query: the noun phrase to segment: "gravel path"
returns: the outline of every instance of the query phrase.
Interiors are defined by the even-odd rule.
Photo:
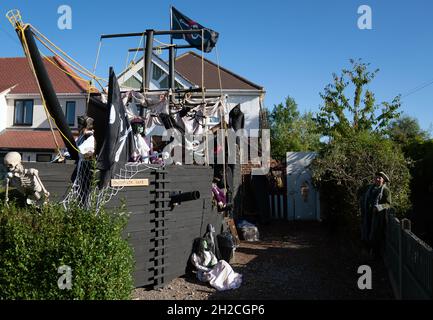
[[[261,241],[252,243],[243,241],[236,251],[234,260],[230,263],[235,270],[243,275],[243,283],[239,289],[222,292],[218,292],[206,283],[201,283],[192,276],[186,276],[175,279],[162,289],[156,290],[148,290],[144,288],[135,289],[133,293],[133,299],[154,300],[205,300],[226,299],[230,300],[247,299],[273,299],[277,300],[288,299],[393,299],[392,293],[387,274],[382,262],[374,262],[360,256],[356,250],[347,248],[341,241],[332,236],[329,231],[318,223],[301,223],[275,222],[270,225],[258,226],[261,236]],[[359,290],[357,286],[358,276],[357,272],[359,265],[368,264],[372,269],[372,290]]]

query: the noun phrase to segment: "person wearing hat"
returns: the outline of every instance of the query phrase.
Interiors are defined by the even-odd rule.
[[[387,211],[391,206],[391,193],[387,185],[390,181],[389,177],[382,171],[378,171],[375,175],[373,183],[367,187],[367,191],[363,195],[361,199],[361,239],[368,248],[372,250],[373,255],[377,258],[380,256],[380,251],[384,234],[385,222],[385,215]]]
[[[77,117],[77,119],[79,134],[78,138],[76,139],[76,143],[79,153],[79,160],[76,161],[76,166],[72,174],[71,178],[71,182],[76,183],[80,183],[81,190],[84,190],[82,200],[86,199],[89,193],[91,181],[92,179],[93,173],[90,166],[84,165],[79,170],[79,163],[82,161],[87,161],[92,159],[95,155],[95,148],[96,148],[94,135],[94,131],[93,127],[94,119],[86,115],[82,115]],[[80,178],[87,177],[81,182],[75,181],[80,170]]]
[[[77,118],[78,125],[79,135],[76,141],[76,144],[80,152],[80,158],[84,158],[84,159],[88,160],[92,158],[95,152],[95,143],[93,125],[94,120],[90,117],[85,115],[79,116]]]

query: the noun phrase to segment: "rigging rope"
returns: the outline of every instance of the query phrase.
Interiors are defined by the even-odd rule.
[[[96,79],[101,80],[108,82],[108,80],[98,77],[91,72],[76,61],[65,52],[59,47],[56,45],[40,32],[33,26],[29,25],[34,34],[35,33],[36,33],[46,41],[53,47],[57,50],[64,56],[67,58],[77,66],[76,70],[81,69],[82,71],[80,72]],[[46,46],[49,50],[53,52],[53,50],[45,43],[38,38],[44,46]]]
[[[73,69],[80,73],[85,75],[90,78],[95,79],[102,89],[105,87],[98,81],[101,80],[107,82],[107,80],[102,78],[100,78],[90,72],[86,70],[81,70],[77,67],[71,64],[62,57],[55,51],[52,49],[42,40],[36,35],[35,34],[35,38],[39,40],[45,47],[59,58],[64,63],[69,66]],[[77,75],[74,75],[69,72],[65,70],[60,68],[61,71],[73,77],[83,81],[88,82],[87,80]]]
[[[95,74],[99,60],[100,53],[102,45],[102,39],[100,38],[98,46],[97,53],[93,70],[93,74]],[[90,99],[91,90],[93,83],[93,78],[90,79],[88,89],[88,94],[86,108],[86,113],[87,115]]]
[[[221,116],[221,127],[223,130],[223,134],[222,132],[223,138],[223,146],[224,166],[223,164],[224,172],[224,188],[227,193],[226,169],[225,156],[225,139],[227,131],[227,125],[225,121],[225,114],[224,109],[225,103],[222,103],[220,108]],[[217,61],[217,68],[218,72],[219,86],[221,98],[223,97],[222,85],[222,81],[221,74],[219,58],[218,49],[217,45],[215,45]]]
[[[59,145],[55,136],[54,129],[52,125],[51,120],[53,121],[57,128],[59,132],[63,137],[70,145],[73,148],[79,153],[80,152],[68,138],[64,134],[61,130],[58,129],[58,126],[55,120],[51,115],[46,105],[46,102],[44,98],[42,90],[39,83],[33,62],[31,58],[28,46],[27,41],[24,35],[24,31],[26,27],[30,27],[30,25],[25,25],[24,28],[21,24],[17,24],[17,28],[19,32],[20,37],[23,44],[24,51],[29,63],[29,65],[35,77],[38,88],[41,96],[42,104],[45,110],[50,127],[57,149],[58,153],[61,154]]]

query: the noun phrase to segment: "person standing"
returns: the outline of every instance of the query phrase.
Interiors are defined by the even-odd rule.
[[[387,211],[391,206],[391,193],[387,185],[390,181],[389,177],[382,171],[376,173],[373,183],[367,187],[366,191],[361,198],[361,239],[364,243],[372,252],[375,258],[379,257],[382,244],[384,238],[385,224],[385,215]]]
[[[89,160],[93,158],[95,151],[95,142],[93,126],[93,122],[94,122],[93,118],[86,116],[79,116],[77,118],[79,133],[79,135],[76,141],[76,144],[80,152],[79,155],[81,159]]]
[[[151,145],[149,137],[144,137],[144,120],[139,117],[135,117],[131,122],[133,132],[134,136],[135,145],[135,149],[131,158],[131,162],[138,162],[149,163],[149,158],[151,150]]]

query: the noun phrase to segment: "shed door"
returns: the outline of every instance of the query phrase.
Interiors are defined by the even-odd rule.
[[[315,155],[315,153],[296,152],[289,152],[287,159],[287,175],[288,205],[289,220],[317,220],[317,202],[318,196],[316,191],[312,184],[310,170],[306,168],[311,162]]]

